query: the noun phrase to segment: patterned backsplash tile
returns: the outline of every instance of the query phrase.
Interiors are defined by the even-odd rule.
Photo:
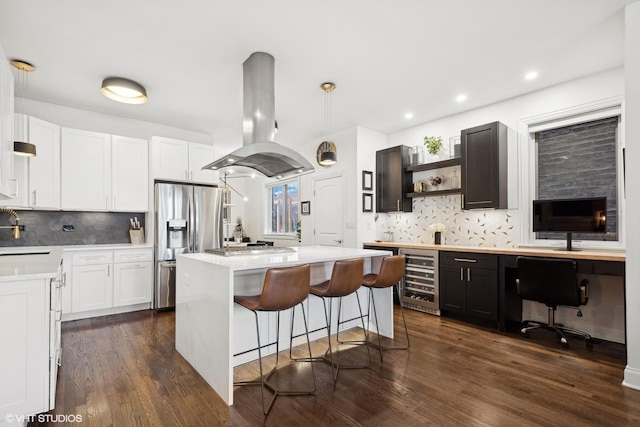
[[[433,236],[428,226],[435,223],[442,223],[448,228],[444,235],[444,244],[467,246],[513,247],[519,245],[520,227],[520,218],[517,210],[461,210],[460,194],[429,197],[413,198],[413,213],[387,214],[386,224],[382,224],[383,229],[379,230],[381,235],[386,231],[393,232],[393,241],[429,244],[433,243]]]

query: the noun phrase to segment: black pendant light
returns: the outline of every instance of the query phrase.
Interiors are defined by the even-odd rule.
[[[36,145],[27,141],[25,125],[21,120],[19,125],[16,128],[14,144],[14,155],[28,156],[31,157],[36,156]],[[12,60],[10,64],[18,70],[18,84],[21,88],[21,96],[23,100],[23,105],[28,93],[28,73],[35,70],[35,66],[25,61],[19,60]]]

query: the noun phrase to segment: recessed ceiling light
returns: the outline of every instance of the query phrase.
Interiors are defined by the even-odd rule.
[[[457,96],[456,99],[457,102],[463,102],[467,100],[467,95],[463,94],[461,94]]]
[[[122,78],[115,77],[103,79],[101,91],[106,97],[119,102],[133,104],[142,104],[147,102],[147,94],[145,88],[136,82]]]
[[[528,80],[532,80],[538,77],[538,72],[536,71],[531,71],[525,74],[525,79]]]
[[[407,112],[404,116],[404,118],[408,120],[413,118],[414,117],[413,113],[409,112]]]

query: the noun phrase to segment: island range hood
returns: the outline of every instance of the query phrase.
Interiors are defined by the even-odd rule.
[[[313,166],[300,154],[289,148],[274,142],[276,125],[275,113],[274,74],[274,58],[270,54],[262,52],[255,52],[243,63],[243,146],[227,155],[201,168],[216,170],[227,167],[239,166],[256,170],[268,177],[274,177],[280,179],[313,171]]]

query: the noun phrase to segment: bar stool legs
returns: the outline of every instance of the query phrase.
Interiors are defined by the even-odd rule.
[[[371,306],[372,306],[376,328],[377,338],[377,343],[371,343],[369,344],[380,351],[380,358],[383,362],[383,356],[382,352],[388,350],[395,350],[399,349],[406,350],[410,348],[410,343],[407,325],[406,322],[403,305],[401,299],[399,299],[400,310],[402,316],[405,335],[406,341],[406,345],[388,346],[382,346],[380,339],[380,334],[378,324],[377,313],[375,305],[375,300],[374,295],[373,288],[369,288]],[[392,287],[397,291],[399,298],[400,294],[399,283]],[[367,329],[366,337],[368,341],[369,330]]]
[[[330,300],[328,309],[327,310],[326,298],[322,297],[325,312],[325,316],[327,323],[328,347],[322,359],[330,364],[332,368],[332,374],[335,388],[340,368],[345,369],[361,369],[371,367],[371,356],[368,343],[367,344],[367,350],[368,364],[340,364],[334,361],[333,350],[331,343],[331,331],[332,305]],[[366,333],[360,300],[357,292],[355,292],[355,297],[356,295],[363,331],[366,342]],[[339,298],[338,315],[338,322],[336,326],[337,332],[339,335],[340,324],[345,322],[340,322],[341,308],[341,303],[342,297]]]
[[[260,380],[234,382],[234,386],[257,385],[261,385],[261,401],[264,415],[268,415],[276,399],[280,395],[309,395],[315,393],[316,387],[315,373],[313,363],[311,363],[311,369],[313,384],[312,389],[291,390],[291,389],[284,390],[269,382],[271,378],[278,368],[279,354],[279,340],[275,340],[276,348],[276,360],[275,365],[266,376],[263,374],[262,349],[272,344],[261,345],[258,316],[258,312],[252,310],[255,318],[258,346],[257,348],[258,352]],[[299,304],[302,310],[303,322],[305,326],[305,332],[309,356],[311,359],[311,349],[308,334],[308,329],[307,318],[303,304]],[[265,388],[269,389],[274,393],[269,402],[265,407]],[[276,336],[279,337],[280,325],[280,310],[276,315]],[[295,306],[292,309],[292,319],[295,312]]]
[[[257,295],[234,295],[234,302],[254,313],[258,346],[257,345],[259,363],[260,381],[235,382],[234,385],[261,385],[261,402],[264,416],[269,413],[278,395],[305,395],[314,393],[316,389],[315,371],[311,363],[311,373],[313,381],[313,389],[280,389],[269,381],[278,368],[279,355],[280,311],[291,309],[293,318],[296,305],[301,306],[309,356],[311,357],[311,350],[308,333],[307,317],[302,303],[308,298],[310,286],[310,265],[304,265],[269,269],[266,271],[261,294]],[[276,363],[272,370],[265,376],[263,372],[262,355],[262,348],[274,344],[262,345],[260,335],[260,326],[258,318],[258,312],[276,312]],[[269,402],[265,407],[265,388],[269,388],[274,394]]]

